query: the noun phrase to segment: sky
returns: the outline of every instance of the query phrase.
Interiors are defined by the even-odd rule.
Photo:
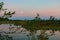
[[[0,3],[2,1],[6,4],[4,4],[4,8],[7,8],[7,10],[12,11],[16,11],[15,15],[11,18],[15,19],[32,19],[37,15],[35,14],[39,13],[41,18],[48,18],[49,16],[53,16],[57,18],[60,18],[60,0],[4,0],[0,0]]]

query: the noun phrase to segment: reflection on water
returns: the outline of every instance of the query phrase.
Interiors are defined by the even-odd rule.
[[[60,30],[40,30],[32,31],[31,33],[31,31],[24,28],[20,25],[16,25],[18,26],[11,24],[1,24],[0,27],[0,40],[60,40]]]

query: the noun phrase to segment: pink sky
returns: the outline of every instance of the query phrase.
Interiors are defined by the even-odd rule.
[[[5,3],[4,8],[6,8],[10,11],[16,11],[16,15],[15,13],[14,17],[35,17],[38,12],[40,15],[40,17],[44,18],[45,17],[53,16],[59,18],[60,16],[60,1],[58,0],[3,0],[4,3]],[[2,1],[2,0],[1,0],[1,1]]]

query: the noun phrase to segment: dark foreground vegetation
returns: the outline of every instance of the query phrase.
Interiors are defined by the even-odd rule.
[[[38,21],[34,20],[7,20],[9,21],[5,20],[6,21],[2,20],[4,21],[0,21],[0,24],[13,24],[18,25],[22,25],[22,27],[24,27],[28,29],[33,29],[31,30],[36,29],[34,30],[41,29],[60,29],[60,20],[42,20]]]

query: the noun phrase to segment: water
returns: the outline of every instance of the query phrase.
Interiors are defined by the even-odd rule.
[[[48,40],[60,40],[60,30],[36,30],[35,32],[31,32],[24,28],[20,25],[17,26],[12,24],[11,25],[9,24],[1,24],[0,27],[0,34],[3,36],[9,35],[8,36],[13,38],[13,40],[37,40],[43,38],[42,36],[41,38],[41,35],[45,37],[48,37]]]

